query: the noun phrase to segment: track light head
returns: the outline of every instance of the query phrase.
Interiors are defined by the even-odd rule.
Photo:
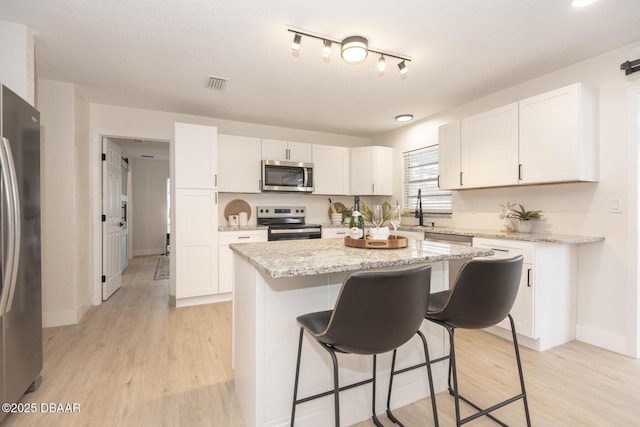
[[[331,50],[332,42],[329,40],[324,40],[324,44],[323,51],[322,50],[323,57],[328,58],[331,54]]]
[[[385,55],[381,55],[378,61],[378,70],[381,74],[382,73],[385,71],[386,62],[384,56]]]
[[[292,50],[296,51],[300,51],[301,34],[295,33],[294,36],[294,38],[291,46]]]
[[[401,76],[405,76],[408,72],[408,69],[406,65],[405,60],[402,60],[398,65],[399,71]]]

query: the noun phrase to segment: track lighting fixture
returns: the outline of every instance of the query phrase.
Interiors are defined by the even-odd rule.
[[[382,73],[385,71],[385,67],[386,65],[384,55],[381,55],[378,61],[378,70],[381,74]]]
[[[294,39],[292,43],[292,50],[297,51],[301,50],[300,49],[301,35],[297,33],[294,35]]]
[[[327,58],[331,55],[331,48],[332,42],[329,40],[324,40],[323,55],[326,59]]]
[[[362,36],[355,35],[347,37],[340,41],[318,35],[313,34],[295,29],[288,29],[288,31],[294,33],[294,39],[291,47],[296,55],[300,50],[301,37],[304,36],[320,40],[322,40],[323,44],[322,54],[324,58],[329,58],[331,54],[331,48],[333,43],[339,44],[342,59],[349,64],[354,64],[366,61],[369,52],[381,55],[380,56],[377,64],[379,73],[383,75],[386,65],[386,61],[385,57],[395,58],[401,61],[398,66],[401,76],[404,77],[408,72],[406,62],[410,62],[411,58],[390,53],[370,48],[368,44],[368,40]]]
[[[398,64],[399,71],[401,76],[405,76],[408,72],[408,69],[406,65],[404,60]]]

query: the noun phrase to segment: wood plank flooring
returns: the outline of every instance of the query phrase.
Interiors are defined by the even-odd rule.
[[[231,303],[224,303],[176,309],[168,307],[168,280],[152,280],[158,256],[133,258],[123,277],[123,286],[111,299],[98,307],[93,307],[79,325],[45,329],[43,383],[36,392],[26,395],[22,402],[37,403],[38,413],[10,414],[2,426],[196,426],[243,427],[233,389],[233,372],[231,368]],[[573,342],[542,353],[521,349],[532,420],[534,426],[640,426],[640,361],[577,342]],[[480,331],[457,331],[457,343],[461,392],[483,404],[490,405],[504,396],[518,391],[511,343]],[[432,425],[431,407],[427,399],[393,412],[407,426]],[[453,399],[444,391],[437,396],[441,426],[453,426]],[[524,425],[522,403],[516,403],[497,412],[508,425]],[[41,403],[79,403],[80,413],[42,413]],[[471,427],[497,425],[485,418],[469,423]],[[394,425],[382,415],[380,420],[387,426]],[[381,413],[384,399],[380,396],[378,405]],[[365,421],[357,426],[372,426],[373,422]]]

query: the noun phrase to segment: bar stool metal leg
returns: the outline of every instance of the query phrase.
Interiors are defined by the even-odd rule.
[[[299,379],[299,374],[301,357],[301,353],[303,338],[304,328],[300,328],[299,341],[297,356],[296,370],[295,374],[294,389],[291,418],[290,425],[292,427],[294,426],[296,405],[297,403],[297,395]]]

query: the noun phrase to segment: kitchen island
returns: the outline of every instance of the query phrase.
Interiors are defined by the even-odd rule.
[[[299,328],[295,319],[303,313],[332,309],[344,279],[351,271],[428,263],[432,264],[432,292],[444,290],[448,281],[444,274],[447,260],[492,255],[492,250],[456,245],[434,245],[424,241],[410,240],[408,247],[400,249],[358,249],[345,246],[342,238],[237,244],[230,245],[234,255],[233,344],[236,394],[246,426],[289,426]],[[305,334],[299,396],[303,397],[332,388],[332,369],[328,353]],[[400,375],[394,381],[394,397],[392,407],[403,406],[428,396],[428,386],[425,369],[419,369]],[[369,418],[371,405],[371,386],[367,385],[340,393],[342,425],[350,425]],[[333,423],[333,395],[299,405],[296,417],[296,426],[325,426]],[[339,355],[341,385],[371,378],[372,358],[358,355]],[[383,412],[385,405],[390,353],[378,358],[377,412]],[[413,339],[398,351],[398,368],[424,361],[420,339]],[[444,331],[425,322],[421,328],[427,337],[432,359],[444,353]],[[446,370],[444,364],[433,365],[436,391],[446,388]]]

